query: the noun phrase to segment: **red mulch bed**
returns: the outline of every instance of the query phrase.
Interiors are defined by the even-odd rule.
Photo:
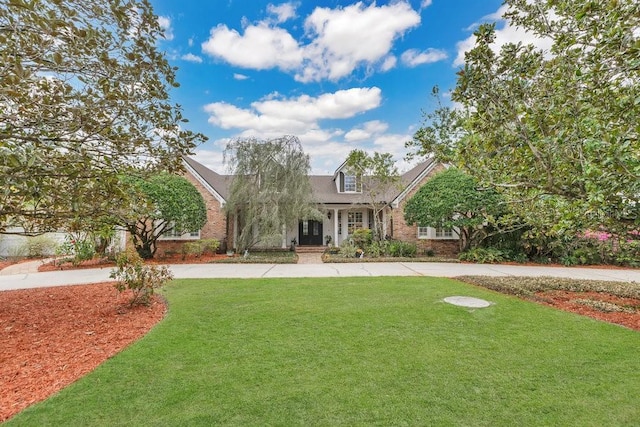
[[[603,321],[620,325],[635,330],[640,331],[640,299],[628,298],[622,298],[617,296],[596,292],[575,292],[556,290],[536,293],[536,301],[546,305],[554,307],[564,311],[568,311]],[[579,300],[588,300],[607,303],[614,304],[620,307],[629,307],[634,312],[604,311],[579,302]]]
[[[143,336],[165,316],[166,305],[160,297],[155,296],[150,306],[129,307],[130,293],[118,294],[112,283],[55,287],[0,292],[0,423],[28,406],[45,399],[94,369],[100,364]]]

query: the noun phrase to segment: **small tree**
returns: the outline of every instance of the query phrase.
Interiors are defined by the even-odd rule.
[[[201,229],[206,222],[206,206],[201,194],[197,190],[186,178],[166,173],[162,173],[145,180],[133,177],[123,179],[124,183],[130,185],[135,192],[131,206],[120,218],[123,226],[131,233],[136,250],[143,259],[153,258],[156,251],[156,241],[162,234],[172,231],[182,233]]]
[[[362,192],[366,195],[368,202],[368,207],[373,211],[374,222],[373,239],[378,241],[384,238],[383,223],[380,218],[382,212],[395,195],[393,191],[399,189],[400,183],[400,175],[391,154],[374,152],[372,156],[362,150],[356,149],[350,152],[345,165],[357,176],[361,177],[362,187]]]
[[[433,227],[457,228],[459,232],[461,250],[469,249],[472,244],[481,241],[486,235],[484,224],[492,219],[503,210],[500,195],[491,189],[481,189],[476,179],[455,168],[451,168],[438,174],[422,186],[407,202],[404,209],[404,216],[407,223]]]
[[[283,228],[293,227],[301,218],[318,218],[320,213],[313,208],[312,191],[308,176],[310,169],[310,158],[304,153],[298,138],[290,135],[266,141],[260,141],[253,138],[236,140],[228,144],[225,153],[225,160],[234,175],[230,188],[230,193],[226,206],[227,213],[239,216],[239,233],[236,245],[239,249],[248,249],[260,242],[274,244],[282,239]]]

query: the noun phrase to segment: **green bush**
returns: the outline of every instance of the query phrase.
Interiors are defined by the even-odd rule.
[[[95,246],[93,241],[87,237],[79,236],[66,235],[64,243],[58,246],[56,250],[56,255],[70,256],[73,264],[76,265],[85,260],[89,260],[93,258],[95,254]]]
[[[372,230],[368,229],[357,229],[351,234],[350,238],[355,246],[359,248],[363,248],[371,244],[373,239],[372,234]]]
[[[416,256],[417,252],[417,247],[415,244],[401,241],[394,240],[389,243],[389,255],[393,257],[407,257],[411,258]]]
[[[43,257],[49,255],[54,254],[58,245],[56,241],[50,237],[43,235],[39,235],[41,236],[28,237],[26,241],[22,244],[24,249],[21,251],[25,255],[30,258],[36,258]]]
[[[145,265],[142,259],[134,249],[130,248],[116,257],[116,269],[111,271],[110,277],[117,280],[115,288],[121,293],[127,290],[132,291],[133,295],[130,301],[130,306],[139,305],[148,305],[151,301],[155,289],[162,287],[165,283],[174,277],[167,266]]]
[[[507,260],[504,251],[496,248],[474,248],[467,251],[463,252],[459,254],[459,260],[480,263],[498,263],[503,262]]]
[[[189,242],[183,244],[182,249],[182,258],[184,259],[188,255],[199,257],[206,253],[215,254],[221,243],[216,239],[202,239],[198,240]]]
[[[342,243],[340,247],[340,253],[339,251],[340,256],[347,258],[354,258],[356,255],[358,248],[351,240],[347,240],[343,242]]]
[[[365,247],[365,252],[368,257],[378,258],[379,257],[387,256],[389,252],[389,241],[375,241]]]

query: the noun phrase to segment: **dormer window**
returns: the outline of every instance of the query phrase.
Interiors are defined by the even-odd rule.
[[[345,175],[344,178],[344,191],[347,192],[355,192],[356,190],[356,176],[354,175]]]
[[[340,173],[341,183],[341,192],[361,192],[362,190],[361,178],[357,175],[342,172]]]

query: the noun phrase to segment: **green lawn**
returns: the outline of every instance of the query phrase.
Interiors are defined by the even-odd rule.
[[[382,278],[219,280],[175,280],[165,291],[171,308],[167,317],[143,339],[57,395],[17,415],[7,426],[228,425],[249,426],[334,425],[505,425],[637,425],[640,419],[640,333],[523,301],[445,278]],[[491,308],[472,310],[443,303],[442,298],[453,295],[477,296],[496,303]]]

